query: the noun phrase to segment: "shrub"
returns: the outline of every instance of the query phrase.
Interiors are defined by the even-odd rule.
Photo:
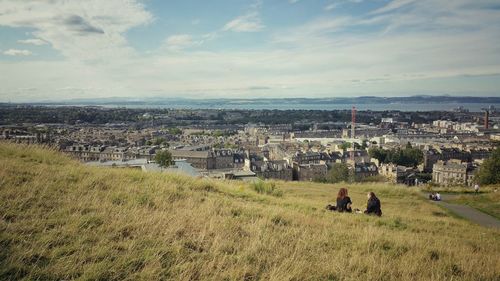
[[[250,184],[250,187],[255,191],[260,194],[273,195],[271,196],[281,197],[283,194],[282,190],[281,190],[277,188],[275,183],[273,182],[269,182],[258,180],[260,181],[255,181]]]
[[[332,183],[347,182],[349,179],[349,170],[347,164],[343,163],[334,163],[327,177],[327,181]]]

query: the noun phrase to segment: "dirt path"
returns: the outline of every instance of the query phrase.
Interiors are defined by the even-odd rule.
[[[446,208],[452,212],[466,219],[485,227],[492,227],[500,229],[500,220],[494,217],[480,211],[469,206],[465,205],[451,203],[445,202],[452,199],[458,196],[453,194],[441,194],[442,201],[437,202],[433,200],[433,202],[442,206]]]

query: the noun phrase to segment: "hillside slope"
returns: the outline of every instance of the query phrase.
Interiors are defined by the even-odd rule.
[[[323,207],[333,200],[340,185],[276,182],[277,186],[284,194],[276,196],[256,193],[249,185],[239,182],[222,182],[131,170],[93,168],[82,165],[54,151],[34,147],[0,143],[0,280],[16,279],[37,280],[77,279],[84,280],[385,280],[500,280],[500,231],[483,228],[452,216],[403,187],[364,184],[348,186],[355,208],[364,208],[366,191],[374,190],[381,200],[384,213],[383,218],[327,212]]]

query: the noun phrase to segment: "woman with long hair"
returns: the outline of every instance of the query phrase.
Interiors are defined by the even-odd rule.
[[[368,199],[367,206],[367,208],[364,213],[367,214],[371,214],[375,215],[380,216],[382,215],[381,206],[380,200],[377,198],[374,192],[369,192],[367,195]]]
[[[349,196],[348,195],[348,190],[345,188],[341,188],[338,193],[337,198],[337,205],[336,207],[338,212],[352,212],[352,207],[351,209],[352,202]]]

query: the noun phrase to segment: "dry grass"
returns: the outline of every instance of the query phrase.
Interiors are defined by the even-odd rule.
[[[463,194],[450,201],[454,203],[469,205],[474,208],[478,209],[499,219],[500,219],[500,192],[485,192],[477,194]]]
[[[367,190],[374,190],[381,200],[384,213],[382,218],[360,215],[332,213],[323,209],[326,204],[333,201],[339,186],[314,183],[293,183],[275,182],[275,188],[283,193],[280,197],[256,192],[252,187],[241,182],[221,182],[155,173],[148,174],[132,170],[92,168],[84,166],[55,152],[38,148],[0,143],[0,279],[53,280],[60,279],[101,280],[385,280],[500,280],[500,231],[483,228],[453,217],[406,188],[376,184],[362,184],[348,186],[355,207],[363,209]]]

